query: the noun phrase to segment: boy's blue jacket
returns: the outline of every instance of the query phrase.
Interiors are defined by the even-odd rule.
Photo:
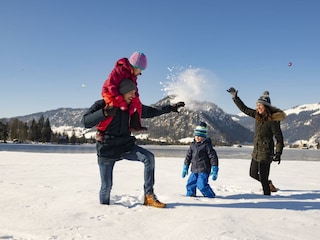
[[[188,166],[191,164],[191,172],[198,173],[205,173],[210,174],[212,165],[213,166],[217,166],[219,165],[218,158],[217,154],[212,145],[211,140],[210,138],[206,138],[201,142],[196,142],[195,140],[191,143],[186,155],[185,159],[184,164]]]

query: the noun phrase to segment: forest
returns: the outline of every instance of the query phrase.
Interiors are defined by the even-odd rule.
[[[29,142],[47,143],[69,144],[78,144],[85,143],[89,140],[84,138],[84,136],[80,138],[76,137],[75,131],[71,134],[73,135],[69,137],[67,133],[57,133],[52,131],[49,119],[41,116],[39,120],[37,121],[33,119],[32,121],[28,122],[23,122],[16,118],[11,119],[5,123],[0,121],[0,142],[5,143],[9,141],[16,143],[31,143]]]

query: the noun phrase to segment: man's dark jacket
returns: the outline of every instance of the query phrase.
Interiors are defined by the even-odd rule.
[[[131,133],[129,129],[129,115],[128,111],[122,111],[119,109],[117,109],[114,116],[111,122],[104,133],[104,141],[97,141],[96,146],[98,158],[102,158],[119,159],[122,153],[130,151],[135,144],[136,140],[135,136],[131,136]],[[105,104],[103,99],[95,102],[87,111],[84,115],[82,121],[85,127],[86,128],[90,128],[95,127],[98,123],[106,118],[103,111]],[[162,115],[171,111],[171,106],[169,105],[158,107],[154,107],[142,105],[142,118],[150,118]]]

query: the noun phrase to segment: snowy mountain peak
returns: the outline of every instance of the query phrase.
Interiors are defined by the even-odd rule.
[[[253,138],[254,120],[242,114],[232,115],[227,114],[215,104],[211,102],[205,102],[193,101],[187,103],[185,107],[181,109],[180,113],[171,113],[150,119],[143,119],[143,124],[148,127],[148,132],[143,135],[143,139],[160,139],[168,142],[181,141],[181,139],[192,139],[193,131],[196,125],[201,121],[207,122],[209,130],[209,136],[214,142],[225,143],[251,143]],[[286,142],[291,143],[302,140],[311,140],[314,142],[320,141],[320,102],[313,104],[305,104],[286,110],[287,118],[281,124],[284,136]],[[58,108],[59,109],[36,113],[24,116],[15,117],[23,122],[31,122],[33,119],[38,121],[40,117],[49,118],[52,130],[58,133],[64,133],[70,136],[74,131],[80,138],[84,133],[87,138],[94,135],[95,129],[84,129],[81,120],[83,115],[87,109]],[[154,106],[160,106],[177,102],[174,96],[168,96],[157,102]],[[0,119],[0,121],[8,121],[11,119]]]
[[[312,112],[312,115],[315,115],[320,114],[320,103],[316,103],[312,104],[305,104],[293,107],[292,109],[285,110],[285,112],[287,115],[294,114],[298,115],[299,114],[302,112]]]

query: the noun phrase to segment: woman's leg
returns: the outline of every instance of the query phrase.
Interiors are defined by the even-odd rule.
[[[260,181],[259,170],[259,164],[256,160],[252,159],[251,162],[249,173],[250,177],[254,178],[255,180]]]
[[[269,180],[270,164],[272,164],[268,161],[263,161],[261,162],[260,163],[260,170],[259,168],[260,176],[260,181],[263,189],[264,195],[270,195],[271,193],[269,184]]]

